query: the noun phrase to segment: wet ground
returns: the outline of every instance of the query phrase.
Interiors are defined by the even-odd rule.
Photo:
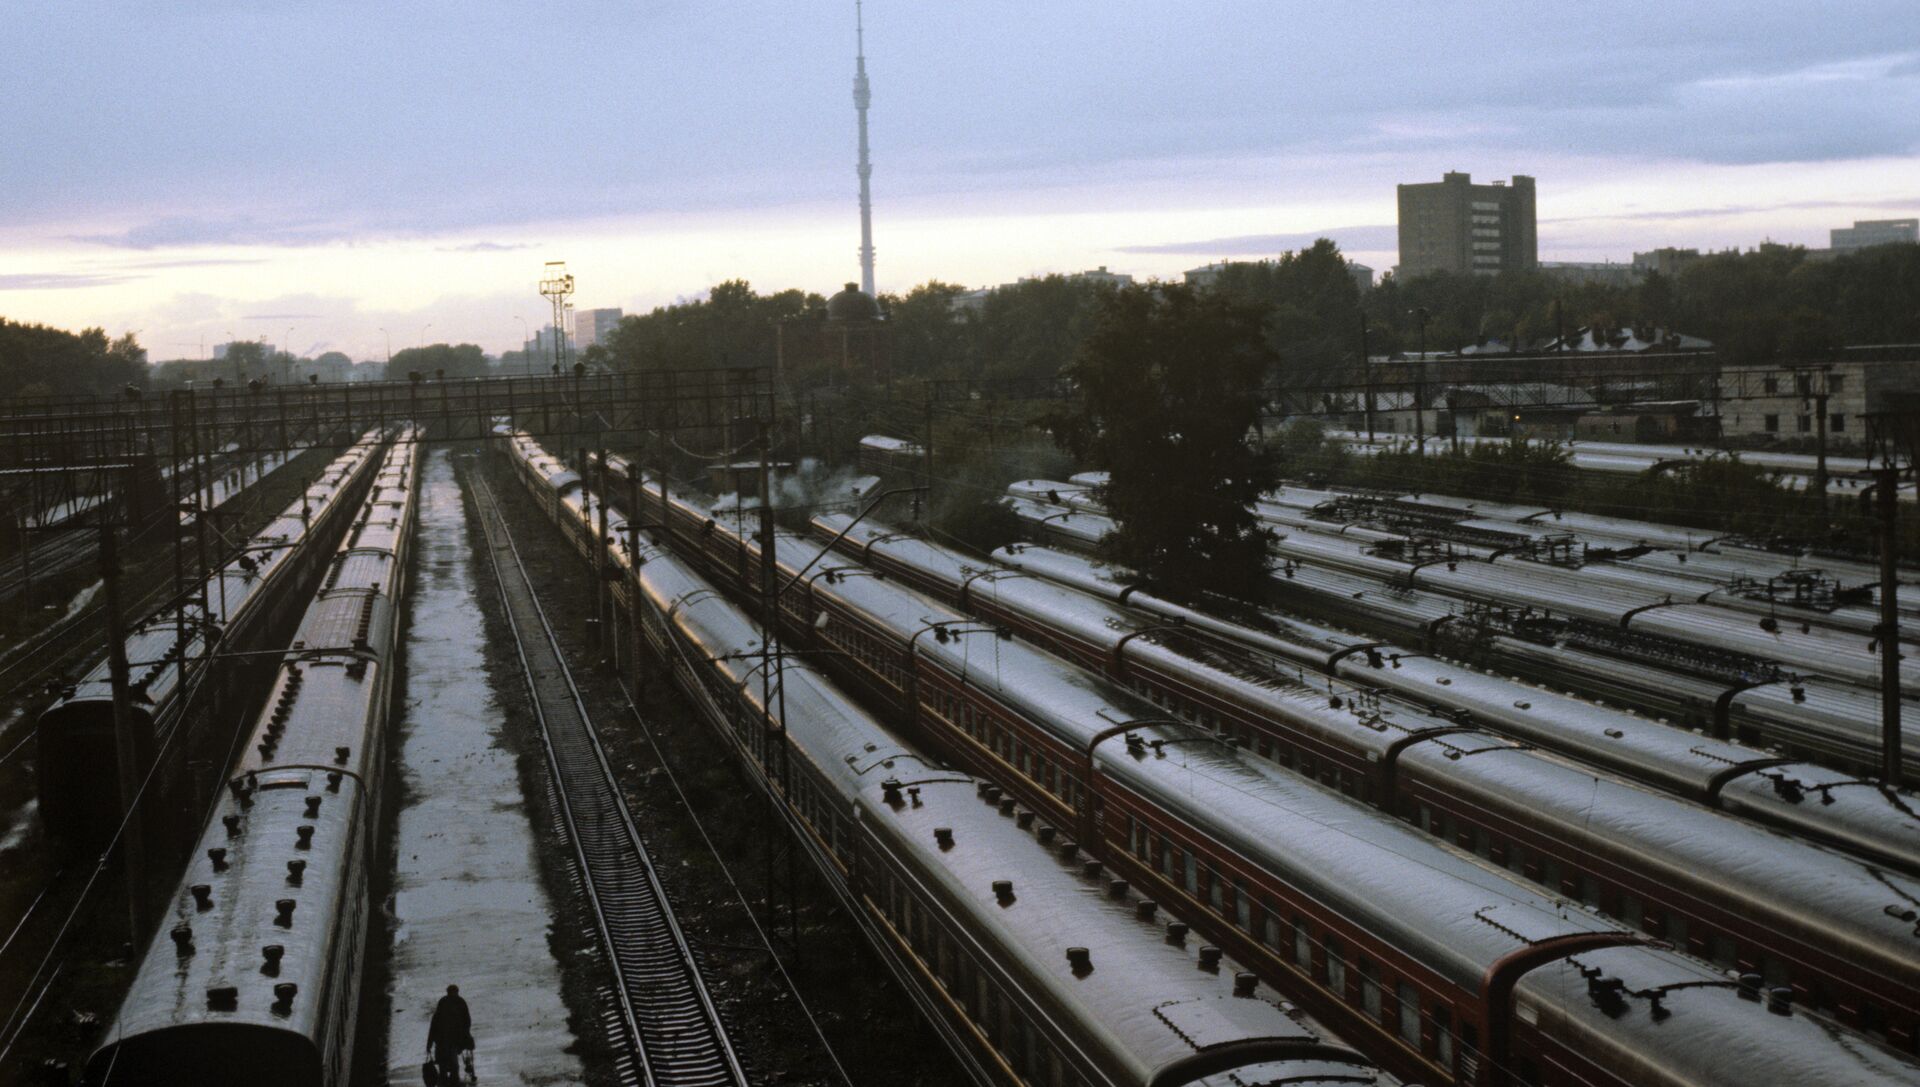
[[[396,806],[385,1063],[391,1083],[417,1081],[431,1012],[448,984],[457,984],[473,1012],[476,1078],[486,1084],[572,1083],[585,1078],[561,995],[561,970],[549,947],[549,929],[555,910],[537,870],[535,837],[521,793],[519,769],[503,735],[509,727],[530,727],[525,719],[511,724],[495,687],[520,683],[517,675],[488,667],[488,632],[481,620],[476,568],[482,561],[471,546],[466,512],[447,448],[437,448],[425,460],[405,651],[407,666],[401,716],[397,718],[394,796]]]

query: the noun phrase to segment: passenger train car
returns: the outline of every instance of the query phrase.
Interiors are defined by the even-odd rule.
[[[1792,991],[1755,974],[1729,976],[1669,950],[1638,933],[1434,841],[1431,836],[1238,750],[1233,743],[981,622],[822,554],[822,544],[775,532],[783,618],[852,684],[905,711],[918,733],[953,759],[1007,789],[1015,800],[1266,977],[1395,1074],[1429,1083],[1619,1083],[1610,1069],[1623,1053],[1645,1070],[1634,1082],[1666,1084],[1787,1080],[1896,1083],[1920,1073],[1910,1061],[1859,1036],[1844,1036],[1823,1016],[1792,1013]],[[757,546],[725,515],[671,494],[670,540],[730,587],[757,568]],[[1545,1012],[1567,969],[1580,970],[1593,1015],[1569,1007]],[[1717,1044],[1702,1045],[1685,1024],[1707,1027]]]
[[[1920,998],[1920,932],[1900,916],[1908,902],[1920,901],[1920,880],[1605,777],[1484,731],[1467,718],[1428,711],[1424,705],[1269,663],[1260,656],[1020,571],[979,564],[945,547],[824,513],[814,527],[865,564],[1128,686],[1182,718],[1239,740],[1242,747],[1365,801],[1570,899],[1578,900],[1727,969],[1759,973],[1770,986],[1791,986],[1798,1001],[1852,1019],[1893,1040],[1910,1039]],[[1583,722],[1554,720],[1554,707],[1520,703],[1536,738],[1576,730]],[[1871,844],[1920,856],[1920,831],[1909,814],[1903,814],[1907,841]]]
[[[1591,620],[1560,620],[1533,613],[1510,616],[1482,611],[1457,597],[1342,569],[1289,559],[1277,566],[1268,579],[1270,601],[1287,611],[1406,644],[1418,650],[1482,659],[1532,680],[1655,713],[1719,737],[1778,746],[1788,754],[1855,771],[1868,771],[1879,765],[1878,694],[1849,681],[1797,675],[1744,650],[1646,634]],[[1011,495],[1004,502],[1040,541],[1083,553],[1092,550],[1113,525],[1106,515]],[[1907,729],[1903,782],[1920,782],[1920,733]]]
[[[87,1063],[84,1082],[95,1087],[152,1085],[334,1087],[348,1083],[370,909],[369,880],[378,855],[387,719],[408,551],[414,522],[417,445],[407,437],[386,451],[368,498],[359,507],[279,667],[273,700],[250,728],[247,744],[176,894],[108,1033]]]
[[[1158,919],[1156,907],[1081,854],[1069,835],[1023,811],[988,783],[949,769],[898,740],[812,668],[789,655],[761,655],[761,630],[675,555],[644,539],[630,555],[623,523],[610,549],[626,604],[636,610],[645,637],[765,790],[777,798],[798,839],[898,979],[978,1083],[1057,1087],[1128,1084],[1200,1087],[1276,1084],[1328,1087],[1386,1082],[1368,1061],[1276,1004],[1253,976]],[[575,545],[590,557],[600,549],[594,501],[574,475],[522,437],[515,451],[520,475]]]
[[[332,544],[357,505],[378,460],[378,434],[370,431],[324,469],[299,498],[245,543],[235,558],[210,574],[205,586],[206,609],[196,598],[147,618],[132,626],[125,644],[131,684],[131,709],[159,748],[174,725],[177,694],[218,674],[217,685],[240,668],[208,665],[207,652],[212,645],[285,644],[284,633],[304,608],[309,588],[331,555]],[[37,770],[42,814],[49,834],[69,845],[92,850],[105,845],[121,818],[109,663],[102,661],[43,713],[37,721]]]
[[[1616,775],[1913,872],[1920,872],[1920,798],[1838,770],[1782,759],[1777,753],[1710,738],[1629,712],[1396,646],[1271,612],[1253,612],[1261,629],[1162,598],[1081,555],[1018,543],[995,552],[994,562],[1056,582],[1254,656],[1260,666],[1287,671],[1303,683],[1312,675],[1338,677],[1358,687],[1440,712],[1456,726],[1482,727]],[[921,541],[877,539],[862,553],[865,560],[930,592],[951,581]],[[1373,777],[1379,769],[1350,758],[1338,764],[1339,773]]]

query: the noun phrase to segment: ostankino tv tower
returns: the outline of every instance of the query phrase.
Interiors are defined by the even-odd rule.
[[[875,294],[874,255],[870,181],[872,170],[869,154],[867,111],[872,97],[864,60],[864,37],[861,0],[856,0],[856,21],[857,49],[853,96],[858,118],[858,144],[859,158],[861,242],[860,253],[862,290],[871,297]]]

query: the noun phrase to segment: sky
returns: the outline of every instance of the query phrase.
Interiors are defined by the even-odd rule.
[[[731,278],[829,293],[858,276],[852,3],[799,0],[568,0],[544,5],[488,0],[198,0],[186,5],[134,0],[11,0],[1,18],[12,42],[0,87],[0,317],[137,334],[155,358],[196,357],[229,338],[372,359],[418,342],[467,341],[506,351],[552,314],[536,289],[545,261],[564,260],[577,279],[576,305],[646,311]],[[1395,185],[1467,170],[1478,181],[1535,176],[1542,260],[1629,260],[1634,249],[1749,247],[1767,239],[1816,246],[1853,219],[1920,216],[1920,31],[1912,0],[1556,3],[1491,0],[1333,5],[1260,0],[872,1],[866,5],[879,289],[900,292],[932,278],[972,287],[1094,267],[1163,278],[1214,260],[1267,258],[1325,235],[1380,272],[1395,264]]]

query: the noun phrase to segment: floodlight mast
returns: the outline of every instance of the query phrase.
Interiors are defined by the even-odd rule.
[[[539,293],[550,301],[553,307],[554,373],[561,373],[566,365],[566,344],[565,317],[566,299],[574,293],[575,287],[574,277],[566,271],[565,261],[550,261],[545,263],[545,269],[539,285]]]

